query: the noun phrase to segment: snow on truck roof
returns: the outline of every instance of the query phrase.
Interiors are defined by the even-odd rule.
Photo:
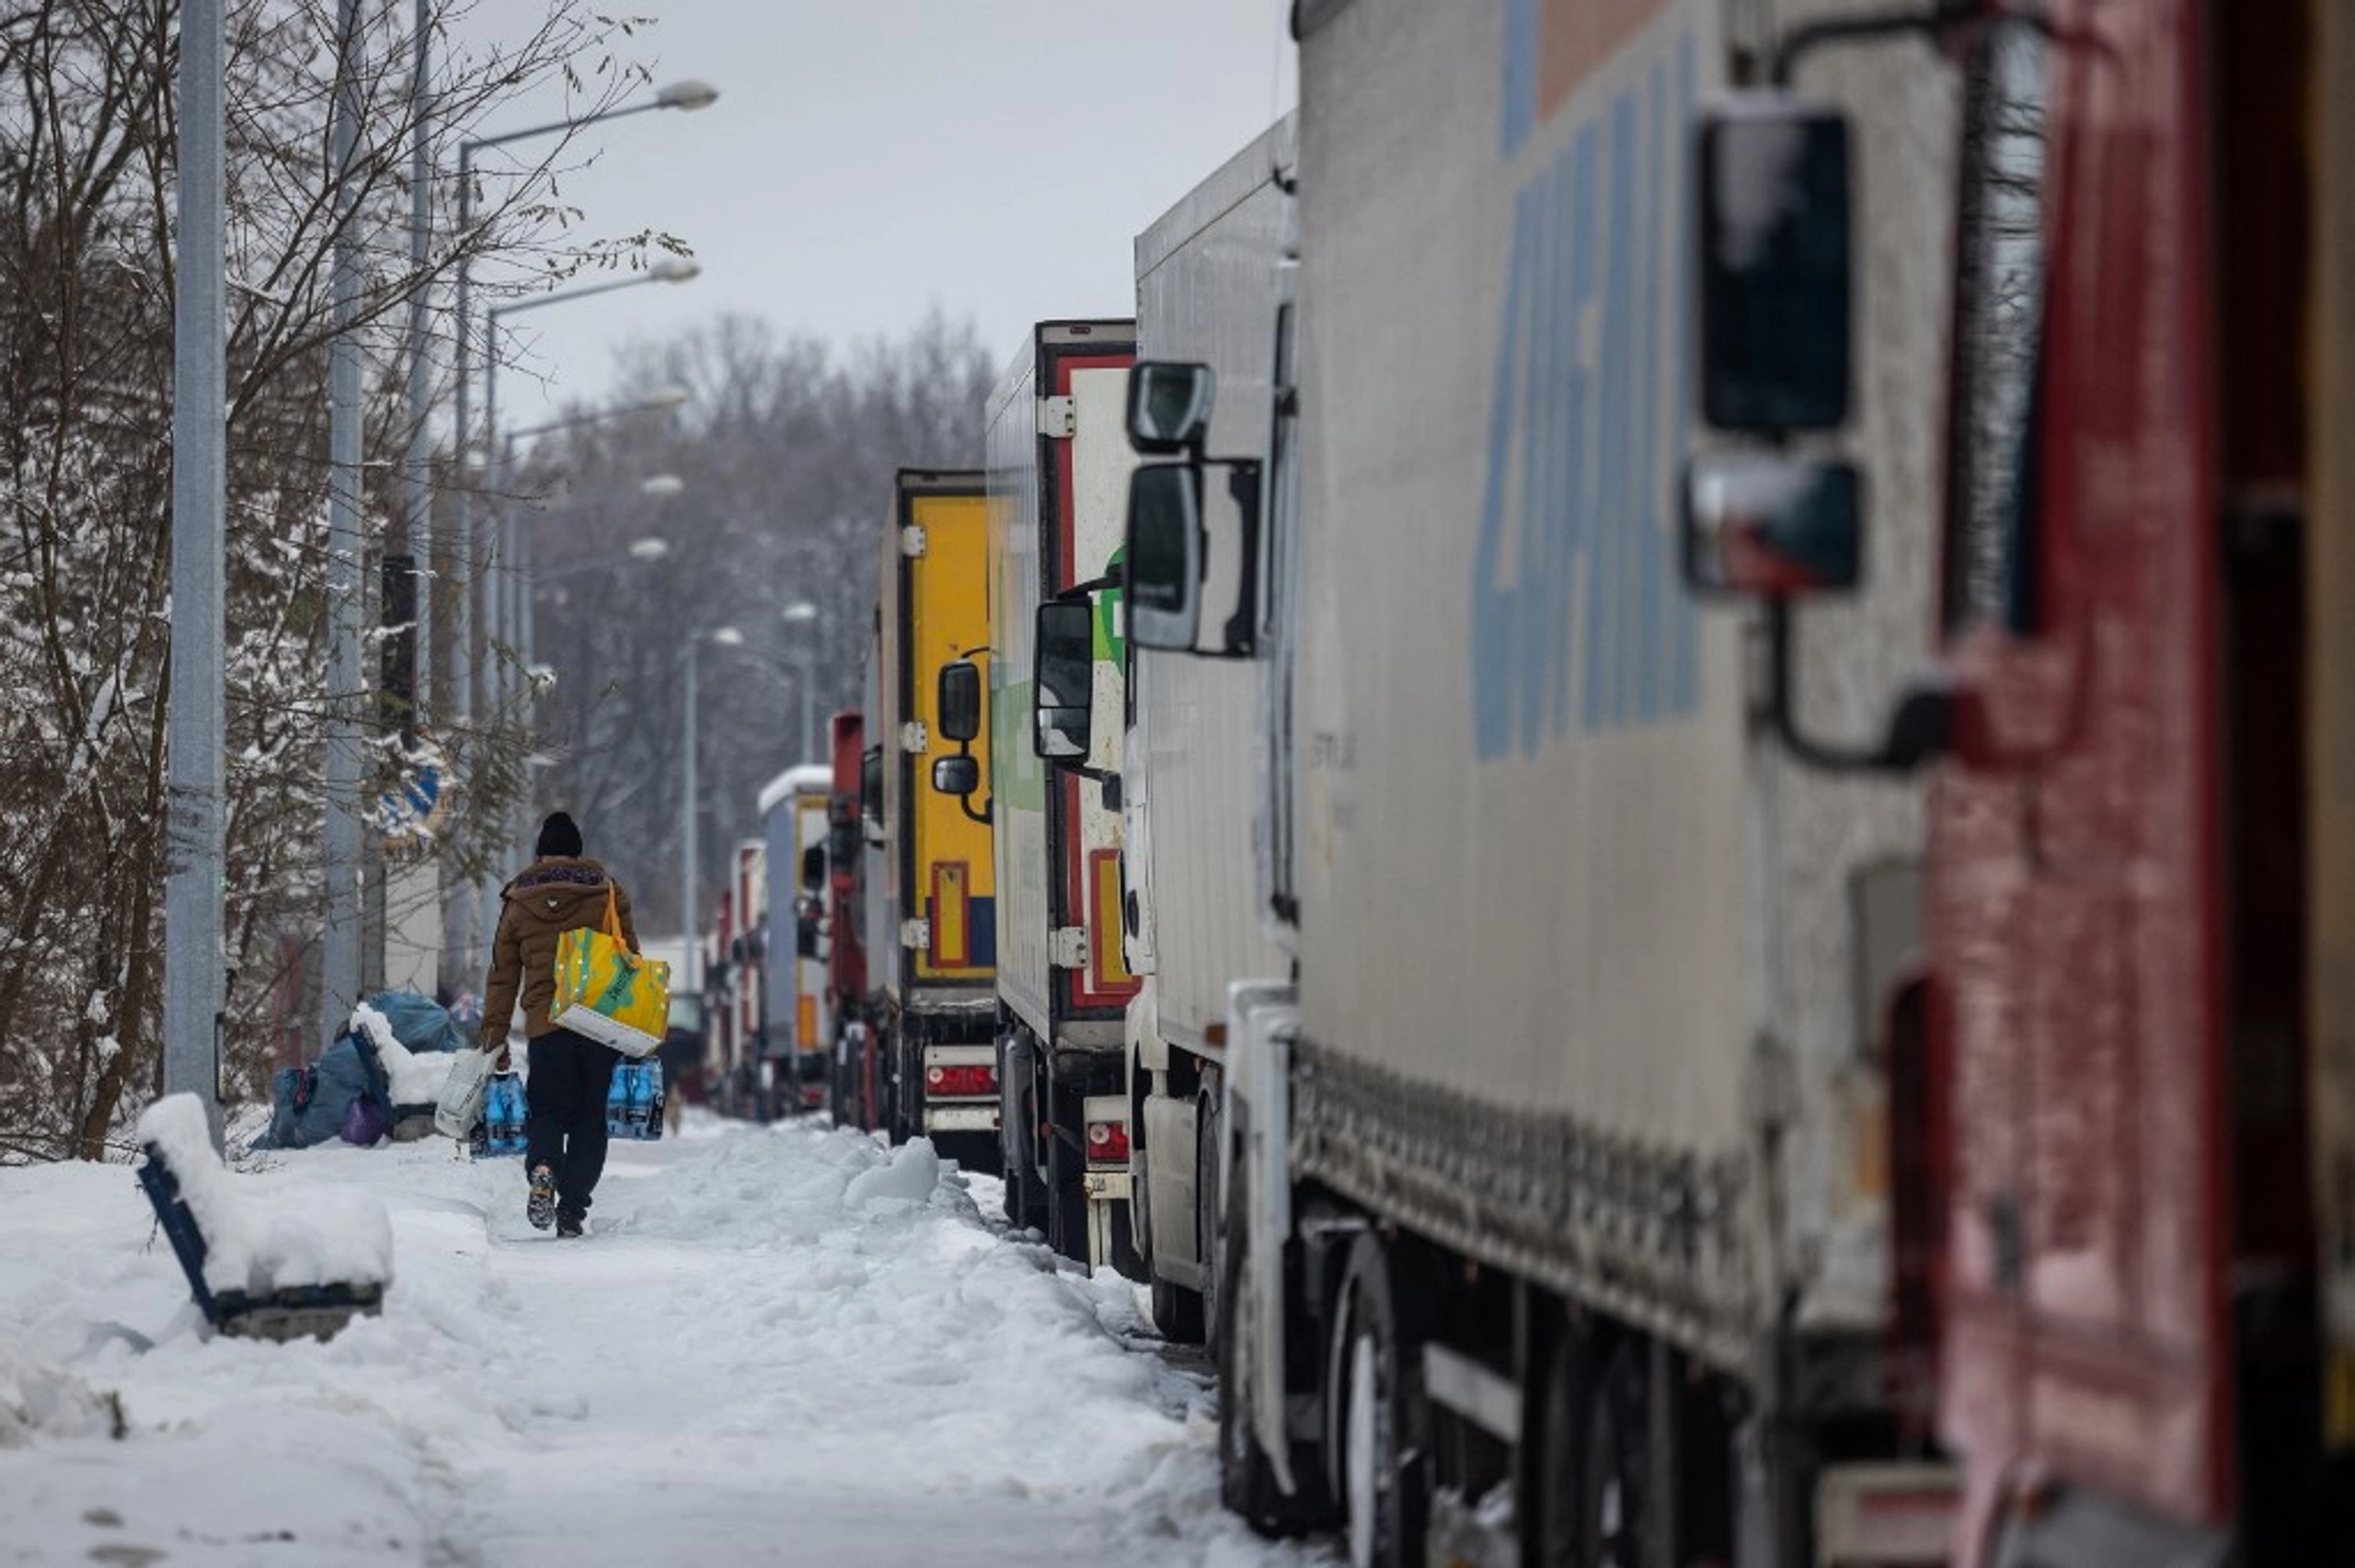
[[[812,793],[823,795],[831,793],[833,778],[832,767],[821,763],[805,763],[787,769],[774,779],[760,791],[757,801],[757,814],[764,818],[778,805],[791,795]]]

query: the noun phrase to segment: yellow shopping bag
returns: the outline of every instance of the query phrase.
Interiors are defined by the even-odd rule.
[[[552,1024],[615,1048],[628,1058],[645,1058],[659,1049],[667,1027],[669,964],[642,958],[630,951],[621,933],[615,894],[609,885],[604,928],[579,928],[560,934],[555,964],[555,997],[549,1012]]]

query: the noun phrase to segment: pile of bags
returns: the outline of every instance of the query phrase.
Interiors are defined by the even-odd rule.
[[[435,1104],[455,1053],[472,1048],[448,1013],[431,999],[412,991],[387,991],[370,999],[355,1010],[351,1022],[314,1064],[280,1070],[273,1081],[272,1117],[268,1128],[251,1146],[256,1149],[303,1149],[338,1138],[364,1148],[388,1136],[402,1139],[420,1137],[432,1129]]]

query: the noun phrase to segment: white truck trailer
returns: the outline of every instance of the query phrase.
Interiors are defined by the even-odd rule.
[[[1283,975],[1290,965],[1256,893],[1251,827],[1259,787],[1249,724],[1260,681],[1248,661],[1132,655],[1123,786],[1129,956],[1141,988],[1128,1013],[1129,1078],[1133,1107],[1132,1215],[1157,1326],[1175,1341],[1202,1338],[1216,1210],[1217,1118],[1225,1051],[1228,984],[1238,976]],[[1139,357],[1214,365],[1219,389],[1207,429],[1211,449],[1223,455],[1264,460],[1269,429],[1275,315],[1295,155],[1294,127],[1289,117],[1245,147],[1136,238]]]
[[[1246,645],[1260,659],[1261,885],[1294,963],[1235,979],[1223,1059],[1217,1321],[1226,1501],[1263,1527],[1344,1522],[1354,1560],[1675,1564],[1943,1564],[1953,1499],[1949,1471],[1927,1457],[1928,1373],[1891,1308],[1882,1015],[1917,943],[1921,793],[1900,777],[1825,775],[1798,764],[1751,701],[1753,640],[1737,617],[1704,612],[1678,579],[1682,476],[1698,439],[1691,132],[1700,104],[1834,5],[1695,0],[1507,0],[1469,7],[1393,0],[1304,0],[1293,14],[1301,57],[1296,269],[1280,274],[1268,468],[1228,462],[1199,374],[1140,368],[1131,432],[1165,461],[1134,476],[1128,553],[1132,635],[1155,648]],[[1919,43],[1809,67],[1811,89],[1896,107],[1860,147],[1859,377],[1887,391],[1831,432],[1889,511],[1935,509],[1955,126],[1950,67]],[[1853,601],[1806,628],[1791,653],[1813,731],[1864,733],[1917,662],[1928,550],[1894,533]],[[1249,603],[1218,601],[1220,541],[1257,524]],[[1178,853],[1152,778],[1154,865]]]

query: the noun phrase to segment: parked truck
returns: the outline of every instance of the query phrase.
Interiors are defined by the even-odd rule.
[[[833,1020],[830,1106],[835,1125],[872,1130],[877,1125],[868,1107],[876,1101],[865,926],[867,853],[862,829],[865,743],[864,711],[841,711],[833,715],[828,728],[830,766],[824,925],[827,970],[826,997]]]
[[[826,1098],[834,1024],[828,1001],[823,922],[828,806],[833,773],[829,763],[802,763],[786,771],[764,787],[755,800],[764,835],[760,867],[762,920],[753,929],[752,959],[759,970],[758,1010],[772,1115],[819,1109]]]
[[[1934,761],[1927,967],[1900,1005],[1891,1069],[1911,1112],[1907,1294],[1937,1326],[1940,1428],[1967,1468],[1969,1509],[1955,1561],[2062,1568],[2355,1562],[2355,23],[2338,5],[2059,2],[2032,17],[1941,29],[1964,63],[1947,504],[1933,542],[1946,573],[1927,625],[1942,674],[1907,704]],[[1827,171],[1774,227],[1736,309],[1805,333],[1852,283],[1846,265],[1793,269],[1794,256],[1843,257],[1831,228],[1849,208],[1832,164],[1806,154],[1838,133],[1787,97],[1718,132],[1744,157],[1775,138]],[[1862,549],[1855,508],[1838,507],[1795,532],[1730,518],[1694,554],[1782,624],[1810,579],[1795,556]],[[1811,396],[1818,368],[1777,330],[1707,372],[1728,408]],[[1822,487],[1820,467],[1786,460],[1775,483],[1785,494]],[[1887,28],[1847,41],[1878,61],[1901,41]],[[1816,748],[1819,765],[1855,769],[1881,760]],[[1913,522],[1879,507],[1874,544]],[[1887,123],[1857,113],[1862,140]]]
[[[995,1053],[1008,1218],[1040,1229],[1064,1256],[1135,1271],[1129,1215],[1129,1105],[1122,1015],[1137,987],[1123,955],[1121,842],[1118,794],[1126,654],[1118,573],[1127,473],[1135,462],[1121,433],[1128,367],[1134,357],[1132,321],[1043,322],[1032,331],[990,400],[987,412],[988,793],[998,893]],[[941,729],[963,748],[983,725],[981,666],[960,658],[941,673]],[[937,757],[935,784],[970,806],[982,782],[977,757]]]
[[[1224,375],[1158,361],[1135,372],[1131,433],[1154,459],[1132,481],[1127,607],[1147,687],[1171,652],[1253,655],[1265,685],[1250,714],[1266,773],[1253,817],[1262,902],[1291,962],[1233,979],[1213,1191],[1223,1488],[1229,1504],[1265,1527],[1341,1523],[1355,1561],[1776,1564],[1944,1564],[1958,1489],[1933,1440],[1933,1355],[1892,1288],[1889,1017],[1919,960],[1923,791],[1897,771],[1831,775],[1795,758],[1751,699],[1775,671],[1815,677],[1809,724],[1859,727],[1917,661],[1931,561],[1920,540],[1877,551],[1854,601],[1794,646],[1702,612],[1677,572],[1699,331],[1689,132],[1700,104],[1834,6],[1534,0],[1465,8],[1390,0],[1310,0],[1294,10],[1301,64],[1295,264],[1279,268],[1269,319],[1273,416],[1263,449],[1215,425]],[[1876,331],[1852,341],[1863,383],[1896,393],[1826,430],[1884,506],[1926,513],[1935,502],[1949,268],[1932,246],[1953,202],[1953,149],[1951,67],[1922,47],[1821,86],[1905,127],[1858,145],[1872,216],[1858,258]],[[1744,189],[1763,196],[1808,173],[1767,159]],[[1149,779],[1155,867],[1169,831]]]
[[[1204,1333],[1216,1210],[1200,1200],[1214,1193],[1229,983],[1238,977],[1284,975],[1290,963],[1257,896],[1251,827],[1260,783],[1252,754],[1258,674],[1246,660],[1132,656],[1122,784],[1128,954],[1140,988],[1127,1013],[1134,1228],[1157,1326],[1174,1340],[1199,1341]],[[1269,393],[1278,288],[1295,160],[1294,129],[1289,117],[1232,157],[1135,240],[1139,356],[1215,365],[1219,392],[1206,429],[1210,447],[1227,457],[1264,461],[1272,412]]]
[[[966,798],[936,792],[929,783],[928,765],[955,744],[977,771],[990,766],[993,739],[944,723],[938,708],[941,670],[952,664],[988,657],[993,641],[987,596],[988,506],[980,472],[902,470],[893,481],[892,524],[883,539],[871,728],[879,792],[875,826],[882,872],[875,932],[876,994],[871,1019],[879,1101],[873,1111],[895,1142],[923,1135],[971,1168],[994,1171],[1000,1166],[995,977],[1001,924],[990,819]]]

